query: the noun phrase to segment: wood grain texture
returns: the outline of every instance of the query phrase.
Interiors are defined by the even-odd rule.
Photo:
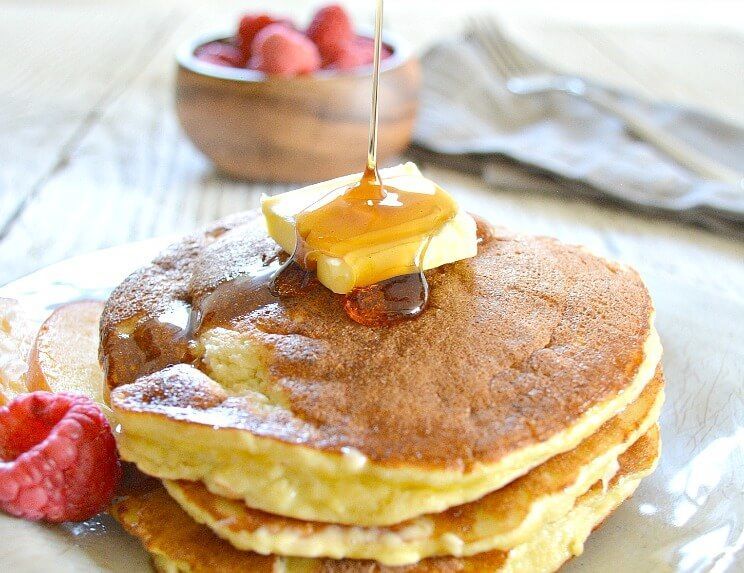
[[[46,0],[0,0],[0,32],[5,40],[0,55],[0,239],[0,284],[72,255],[148,237],[184,233],[228,213],[257,206],[260,194],[285,191],[286,184],[243,183],[219,174],[180,130],[174,111],[175,50],[181,42],[199,32],[231,24],[245,3],[221,0],[205,4],[194,0],[76,1],[63,4]],[[717,21],[695,28],[703,12],[675,13],[676,25],[662,25],[647,20],[636,26],[630,19],[600,22],[562,5],[560,18],[551,22],[551,6],[530,8],[501,3],[503,16],[513,36],[543,57],[560,66],[649,97],[659,97],[699,107],[744,124],[740,73],[744,59],[743,29],[723,26],[735,20],[720,13]],[[596,204],[536,195],[501,181],[497,187],[465,175],[433,168],[428,173],[438,178],[469,208],[526,231],[559,236],[652,272],[701,286],[707,292],[742,300],[744,289],[744,245],[689,226],[659,221]],[[410,40],[420,49],[443,34],[454,33],[468,15],[493,9],[493,4],[484,0],[453,3],[413,1],[388,4],[387,27]],[[301,0],[258,0],[250,5],[307,19],[314,6]],[[373,11],[362,2],[348,3],[359,23],[370,24]],[[708,3],[705,14],[717,15]]]

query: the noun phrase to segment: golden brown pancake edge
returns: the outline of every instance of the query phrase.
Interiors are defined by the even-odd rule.
[[[159,485],[151,491],[137,493],[115,504],[112,513],[128,532],[139,539],[148,551],[164,557],[166,562],[183,564],[194,573],[217,571],[225,573],[249,571],[257,573],[274,571],[273,566],[278,558],[235,549],[227,542],[219,538],[208,528],[193,521]],[[508,552],[496,550],[466,558],[431,558],[414,565],[390,568],[371,561],[321,559],[317,561],[313,570],[319,573],[444,573],[459,571],[498,570],[508,558]],[[647,474],[654,468],[658,460],[660,441],[658,426],[654,426],[619,458],[620,469],[610,482],[610,489],[625,479]],[[584,497],[600,494],[604,485],[599,481],[590,491],[577,501],[579,505]]]

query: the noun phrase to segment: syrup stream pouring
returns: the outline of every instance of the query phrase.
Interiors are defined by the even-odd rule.
[[[428,299],[428,286],[422,272],[415,273],[392,278],[379,283],[354,289],[344,297],[343,306],[351,320],[370,326],[382,326],[417,316],[423,310]],[[374,210],[389,196],[379,174],[377,163],[379,100],[379,82],[381,59],[383,12],[383,0],[377,0],[376,7],[370,118],[368,140],[367,163],[361,180],[344,191],[338,199],[359,205]],[[325,198],[338,193],[340,189],[336,189],[298,214],[296,218],[296,245],[291,257],[277,272],[269,285],[274,294],[286,294],[287,290],[282,288],[283,277],[293,266],[298,265],[309,270],[314,270],[313,250],[307,243],[305,234],[301,231],[303,220],[319,220],[316,213],[328,205]],[[416,257],[416,266],[420,267],[422,256],[429,239]],[[342,221],[331,221],[331,226],[341,226]],[[308,234],[314,230],[313,225],[308,225]]]
[[[380,65],[381,57],[383,9],[383,0],[377,0],[375,20],[374,54],[372,84],[372,95],[370,119],[369,132],[369,141],[365,176],[373,174],[374,180],[380,187],[383,194],[382,184],[377,167],[377,144],[379,105],[378,101]]]

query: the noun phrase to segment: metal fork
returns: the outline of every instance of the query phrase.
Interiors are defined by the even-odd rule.
[[[684,142],[664,131],[626,108],[606,91],[591,85],[581,78],[560,73],[519,47],[505,35],[500,25],[493,18],[483,17],[470,20],[472,36],[486,53],[496,72],[505,80],[507,89],[513,94],[526,96],[551,92],[566,93],[585,100],[623,121],[627,130],[639,139],[655,147],[686,168],[706,178],[722,181],[736,185],[744,185],[744,175],[699,152]]]

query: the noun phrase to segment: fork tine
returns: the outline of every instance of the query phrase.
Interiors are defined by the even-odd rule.
[[[501,28],[493,18],[486,18],[482,24],[486,40],[490,44],[492,52],[498,54],[498,56],[504,63],[508,71],[507,77],[522,73],[521,67],[519,63],[515,58],[513,52],[510,48],[510,42],[503,34]]]
[[[480,46],[484,49],[489,60],[497,67],[500,74],[503,78],[508,79],[513,76],[521,74],[521,70],[513,59],[511,54],[505,47],[505,42],[499,29],[493,25],[491,17],[476,21],[476,33]]]
[[[548,70],[548,66],[530,54],[515,43],[504,33],[503,29],[496,19],[492,17],[487,17],[479,22],[481,32],[480,36],[483,41],[489,45],[489,52],[500,59],[507,71],[506,77],[544,73]]]
[[[525,75],[544,73],[550,68],[547,65],[530,54],[512,41],[506,40],[505,45],[511,50],[513,58],[519,63],[519,67]]]
[[[488,25],[495,40],[497,38],[503,52],[507,53],[509,58],[512,63],[515,74],[522,74],[535,73],[539,71],[544,71],[538,61],[524,50],[510,38],[506,35],[503,29],[495,19],[489,19]]]
[[[473,17],[470,21],[470,28],[472,36],[480,47],[485,51],[487,57],[487,61],[494,69],[499,76],[506,79],[510,77],[510,66],[504,59],[500,52],[496,50],[489,36],[489,30],[484,26],[482,21]]]

